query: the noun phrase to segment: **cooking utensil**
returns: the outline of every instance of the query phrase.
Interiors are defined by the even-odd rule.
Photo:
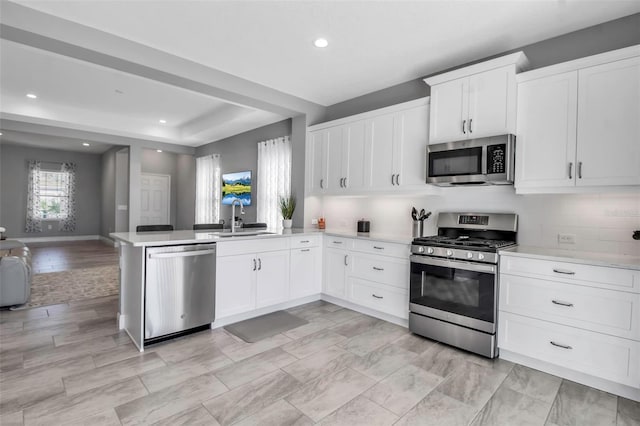
[[[420,212],[419,217],[418,215],[419,220],[421,220],[422,221],[425,215],[425,209],[421,209]]]
[[[412,207],[412,209],[411,216],[413,220],[417,220],[417,215],[418,215],[417,211],[415,207]]]

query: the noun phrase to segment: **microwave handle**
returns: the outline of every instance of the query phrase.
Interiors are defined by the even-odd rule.
[[[482,148],[482,152],[481,157],[482,155],[481,162],[481,174],[486,176],[487,174],[487,162],[488,156],[487,152],[489,146],[485,145]]]

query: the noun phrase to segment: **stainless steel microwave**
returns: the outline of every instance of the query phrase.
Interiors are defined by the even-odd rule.
[[[507,185],[514,183],[515,136],[511,134],[473,139],[444,143],[428,145],[427,152],[427,160],[426,183],[442,186],[467,185]]]

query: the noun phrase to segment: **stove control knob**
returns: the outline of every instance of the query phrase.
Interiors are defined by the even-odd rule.
[[[478,256],[479,261],[480,260],[482,260],[486,257],[484,255],[480,253]]]
[[[427,250],[428,255],[429,254],[433,254],[434,253],[434,249],[431,247],[430,246]]]
[[[424,247],[420,246],[417,249],[418,253],[424,253],[425,250]]]
[[[453,256],[453,254],[452,250],[447,250],[446,253],[447,256]]]
[[[468,259],[472,259],[473,258],[473,254],[472,252],[468,252],[467,251],[466,256]]]

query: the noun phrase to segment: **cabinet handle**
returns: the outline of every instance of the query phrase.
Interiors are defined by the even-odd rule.
[[[572,348],[571,346],[567,345],[560,344],[553,341],[550,341],[549,343],[554,346],[564,349],[566,349],[571,350]]]
[[[392,185],[395,185],[394,180],[395,174],[392,174],[391,177],[391,181]]]
[[[299,251],[304,252],[308,252],[311,250],[309,249],[302,249]]]
[[[348,255],[345,255],[344,258],[344,265],[347,266],[348,266]]]
[[[342,244],[342,241],[334,241],[331,243],[336,244]]]
[[[300,243],[308,243],[311,241],[307,240],[301,240]]]
[[[561,274],[570,275],[575,275],[575,272],[572,271],[555,268],[554,267],[553,272]]]
[[[340,178],[339,183],[340,187],[343,188],[344,186],[343,184],[344,178]]]
[[[572,303],[560,301],[558,300],[552,300],[552,303],[558,305],[568,307],[573,307],[574,305]]]
[[[347,188],[347,178],[345,178],[347,177],[343,178],[344,182],[344,188]]]
[[[573,162],[570,162],[569,165],[568,171],[569,179],[572,179],[573,178],[572,175]]]
[[[257,267],[257,263],[255,257],[253,260],[253,271],[256,271]]]
[[[399,185],[399,174],[396,174],[396,185],[400,186]]]
[[[372,294],[372,297],[379,299],[383,299],[383,296],[379,296],[375,294]]]
[[[466,134],[465,125],[466,127],[466,120],[463,120],[462,124],[462,128],[463,134]]]
[[[581,179],[582,179],[582,162],[578,162],[578,178]]]
[[[384,247],[377,246],[373,246],[374,249],[380,250],[384,250]]]
[[[258,270],[261,270],[261,266],[262,266],[260,257],[258,260]]]
[[[469,133],[472,133],[472,119],[469,119],[469,123],[468,128]]]
[[[373,269],[377,271],[384,271],[384,268],[375,267],[374,265]]]
[[[323,189],[324,189],[323,183],[324,179],[321,179],[320,182],[320,188]]]

